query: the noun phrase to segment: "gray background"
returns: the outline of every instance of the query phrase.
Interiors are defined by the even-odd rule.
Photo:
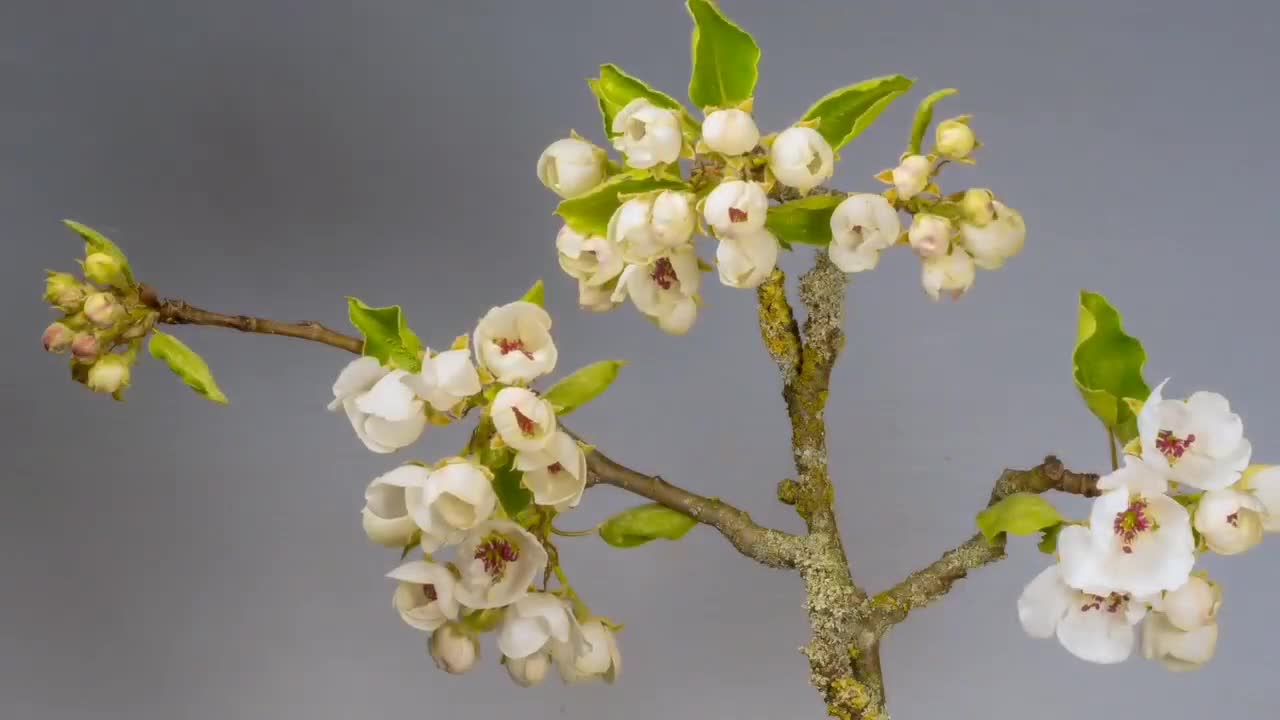
[[[6,718],[317,719],[367,717],[819,717],[822,709],[797,650],[807,633],[798,578],[754,566],[703,527],[683,541],[620,553],[590,539],[563,543],[567,567],[595,609],[627,622],[621,685],[515,690],[487,646],[484,667],[460,679],[433,670],[422,640],[390,611],[392,555],[365,542],[357,518],[364,484],[396,461],[366,453],[342,418],[322,411],[343,353],[290,341],[197,328],[179,334],[207,356],[233,404],[215,408],[185,390],[154,362],[141,367],[127,403],[118,405],[68,382],[63,362],[39,351],[41,270],[71,267],[80,247],[56,221],[69,215],[109,232],[130,252],[139,275],[163,291],[216,309],[344,325],[343,294],[404,305],[414,326],[437,347],[544,275],[564,370],[606,356],[633,361],[607,398],[581,413],[576,425],[621,461],[740,503],[766,522],[796,530],[799,520],[772,499],[774,484],[791,470],[774,368],[757,342],[752,294],[714,286],[692,335],[668,339],[628,307],[602,317],[580,312],[552,253],[554,199],[533,177],[537,153],[571,127],[599,139],[597,112],[582,79],[610,60],[680,97],[687,81],[687,17],[678,2],[80,2],[7,0],[0,9],[0,217],[3,223],[2,298],[5,497],[0,506],[0,715]],[[897,252],[851,290],[850,339],[829,410],[840,513],[858,580],[880,589],[965,537],[996,473],[1055,451],[1082,470],[1105,464],[1104,436],[1078,400],[1069,376],[1078,289],[1107,292],[1150,351],[1149,379],[1175,374],[1175,392],[1211,387],[1233,398],[1262,461],[1280,461],[1280,397],[1274,381],[1276,221],[1270,170],[1277,165],[1274,84],[1280,5],[1270,2],[777,2],[725,0],[765,50],[757,106],[762,126],[776,130],[833,87],[891,71],[920,77],[919,89],[844,153],[838,184],[861,189],[900,152],[915,101],[931,88],[961,87],[942,115],[970,112],[986,145],[978,168],[946,172],[948,187],[990,186],[1023,211],[1032,230],[1026,252],[1001,273],[985,273],[962,303],[931,304],[918,287],[916,260]],[[1279,598],[1273,541],[1250,555],[1207,563],[1227,591],[1219,658],[1198,674],[1172,675],[1141,659],[1110,669],[1077,662],[1053,643],[1024,638],[1013,610],[1018,591],[1046,562],[1027,542],[891,634],[883,658],[895,717],[1063,718],[1144,711],[1174,717],[1271,715]],[[633,499],[601,488],[565,524],[583,527]],[[419,448],[428,459],[457,449],[461,436],[439,431]]]

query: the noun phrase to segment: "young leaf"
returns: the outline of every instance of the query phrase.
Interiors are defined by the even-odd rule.
[[[688,0],[687,6],[694,23],[692,42],[692,72],[689,88],[689,97],[698,108],[711,107],[724,108],[738,105],[752,97],[758,78],[759,48],[750,34],[724,16],[716,5],[708,0]]]
[[[994,544],[1002,534],[1029,535],[1063,522],[1063,518],[1053,506],[1041,496],[1030,493],[1016,493],[1005,498],[977,515],[977,526],[988,541]]]
[[[577,408],[591,401],[605,391],[615,379],[619,371],[627,362],[617,360],[603,360],[583,367],[559,381],[544,393],[543,397],[554,405],[559,416],[567,415]]]
[[[806,113],[803,119],[821,121],[816,130],[837,150],[872,124],[881,112],[895,99],[906,92],[913,86],[914,80],[901,75],[891,75],[867,80],[835,91],[816,102]]]
[[[545,308],[545,287],[542,279],[538,279],[534,284],[519,300],[531,303]]]
[[[365,339],[363,354],[376,358],[383,364],[414,372],[421,368],[420,354],[423,348],[421,341],[413,331],[407,327],[401,308],[397,306],[374,308],[353,297],[348,297],[349,317],[353,326],[361,332]]]
[[[582,234],[602,236],[606,234],[609,220],[622,202],[619,196],[665,189],[679,189],[688,187],[681,181],[659,180],[651,178],[636,178],[623,173],[610,178],[584,195],[561,201],[554,214],[561,216],[570,228]]]
[[[523,472],[515,469],[513,463],[509,462],[500,468],[494,469],[493,487],[501,505],[509,517],[514,517],[532,502],[532,493],[522,485]]]
[[[954,88],[947,88],[935,92],[924,98],[918,107],[913,122],[908,152],[912,154],[920,154],[924,137],[927,133],[933,118],[933,106],[940,100],[957,92]]]
[[[829,244],[832,238],[831,234],[830,221],[833,211],[845,198],[845,196],[815,195],[769,208],[766,217],[766,227],[785,245],[799,243],[822,246]]]
[[[228,399],[219,388],[203,358],[172,335],[156,330],[149,342],[149,351],[152,356],[163,361],[186,384],[198,393],[211,401],[222,404],[228,404]]]
[[[1151,391],[1141,374],[1147,356],[1141,342],[1124,332],[1120,315],[1101,294],[1083,291],[1081,295],[1077,342],[1072,356],[1074,380],[1091,412],[1108,428],[1114,431],[1122,445],[1137,436],[1136,419],[1129,400],[1145,400]]]
[[[136,283],[126,256],[116,244],[97,231],[74,220],[65,219],[64,224],[81,236],[86,244],[86,254],[97,252],[106,254],[117,260],[120,264],[122,273],[131,287]]]
[[[1065,524],[1064,522],[1044,528],[1041,532],[1041,539],[1037,546],[1039,551],[1046,554],[1055,554],[1059,535]]]
[[[678,540],[697,524],[694,519],[684,514],[657,504],[647,504],[628,509],[608,519],[600,527],[598,532],[603,540],[614,547],[627,548],[639,546],[656,539]]]
[[[598,100],[606,137],[613,137],[612,122],[617,113],[630,102],[639,97],[646,98],[656,106],[676,111],[687,122],[693,122],[686,110],[674,98],[654,89],[642,81],[629,75],[613,64],[605,64],[600,67],[600,77],[587,80],[589,87]]]

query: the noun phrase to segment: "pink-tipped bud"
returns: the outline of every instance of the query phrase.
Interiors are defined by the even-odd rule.
[[[116,300],[112,294],[100,291],[89,296],[84,300],[84,312],[90,321],[99,327],[104,328],[110,327],[116,323],[123,313],[123,308]]]
[[[83,363],[93,362],[97,358],[99,351],[99,345],[97,339],[92,335],[85,332],[74,337],[70,346],[72,355],[79,361]]]
[[[70,347],[75,335],[71,329],[62,323],[56,322],[48,326],[44,332],[42,337],[42,341],[44,349],[49,352],[58,353],[63,351]]]

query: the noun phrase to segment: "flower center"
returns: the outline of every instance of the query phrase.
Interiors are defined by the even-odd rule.
[[[433,584],[425,584],[422,586],[423,592],[428,601],[433,602],[438,600],[437,592]]]
[[[507,355],[513,352],[519,352],[526,356],[530,360],[534,359],[532,353],[525,348],[524,341],[518,338],[514,339],[500,338],[495,341],[502,355]]]
[[[1235,527],[1239,527],[1239,510],[1230,514],[1226,518],[1226,522]]]
[[[535,434],[536,428],[536,424],[532,419],[525,415],[517,408],[513,407],[512,411],[515,417],[518,427],[523,434],[527,436],[531,436]]]
[[[1085,594],[1085,598],[1086,602],[1081,606],[1081,612],[1096,611],[1104,611],[1110,614],[1115,614],[1126,609],[1130,596],[1127,594],[1116,593],[1114,592],[1105,597],[1096,595]]]
[[[1177,437],[1170,430],[1159,430],[1155,444],[1157,450],[1163,454],[1171,465],[1177,462],[1195,442],[1197,437],[1193,434],[1189,434],[1184,438]]]
[[[627,126],[626,133],[629,138],[635,141],[643,139],[646,133],[646,127],[644,122],[638,119],[633,118],[628,121]]]
[[[495,581],[501,580],[505,572],[507,565],[517,561],[520,555],[518,547],[504,536],[496,533],[486,538],[475,550],[474,559],[481,561],[486,573]]]
[[[735,207],[730,207],[728,210],[728,216],[731,222],[736,223],[745,222],[748,218],[748,213],[745,211]]]
[[[559,462],[555,462],[547,467],[547,471],[552,474],[558,474],[564,470],[563,465]]]
[[[1114,532],[1121,540],[1123,553],[1129,554],[1133,552],[1133,544],[1141,533],[1155,530],[1157,526],[1154,520],[1147,512],[1148,502],[1142,498],[1134,498],[1125,511],[1117,513],[1113,525]]]
[[[669,258],[661,257],[655,263],[651,276],[654,282],[660,286],[663,290],[670,290],[673,284],[679,281],[679,279]]]

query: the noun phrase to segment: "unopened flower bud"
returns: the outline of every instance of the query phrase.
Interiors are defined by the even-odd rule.
[[[975,277],[975,266],[971,257],[962,248],[953,248],[952,253],[925,258],[922,267],[922,285],[932,299],[938,300],[942,293],[947,293],[954,299],[961,297],[973,284]]]
[[[527,657],[518,659],[506,658],[504,663],[510,677],[517,685],[527,688],[536,686],[543,682],[547,675],[552,663],[551,655],[546,652],[539,652]]]
[[[932,164],[926,156],[920,155],[910,155],[903,159],[897,167],[892,170],[891,176],[898,198],[902,200],[908,200],[921,192],[928,186],[932,170]]]
[[[74,337],[70,346],[72,354],[76,360],[82,363],[89,363],[94,361],[97,357],[99,350],[99,345],[96,337],[88,333],[82,333]]]
[[[79,281],[73,276],[67,273],[50,272],[47,278],[44,296],[45,301],[65,312],[71,313],[79,310],[85,296],[84,291]]]
[[[128,360],[124,356],[116,354],[108,354],[97,360],[89,370],[86,384],[92,390],[105,393],[114,393],[129,387],[131,373]]]
[[[996,213],[994,193],[987,189],[977,188],[972,188],[966,191],[961,202],[962,208],[966,222],[976,226],[984,226],[995,219]]]
[[[42,338],[43,347],[46,351],[56,353],[61,352],[70,347],[74,338],[74,332],[64,324],[59,322],[55,322],[48,326],[44,332]]]
[[[1159,607],[1166,615],[1170,623],[1184,631],[1193,631],[1214,621],[1222,601],[1221,587],[1201,576],[1193,575],[1184,585],[1177,589],[1164,594]]]
[[[831,146],[819,132],[811,127],[794,126],[779,133],[770,147],[769,166],[777,180],[802,192],[807,192],[831,178],[834,172],[834,152]]]
[[[85,277],[94,283],[116,287],[124,287],[126,283],[122,264],[114,257],[105,253],[95,252],[88,255],[83,264]]]
[[[580,138],[572,137],[555,141],[542,152],[537,164],[537,176],[546,187],[562,197],[567,198],[578,196],[592,189],[604,178],[606,154],[602,149]]]
[[[976,138],[972,130],[965,120],[957,118],[947,120],[939,124],[936,130],[935,141],[938,152],[945,157],[952,159],[962,159],[968,156],[976,146]]]
[[[84,312],[90,321],[99,327],[106,328],[114,325],[123,313],[123,309],[111,293],[99,292],[88,296],[84,302]]]
[[[712,151],[728,155],[740,155],[748,152],[755,148],[759,141],[760,135],[757,125],[750,114],[740,109],[727,109],[712,111],[704,120],[702,126],[703,140]]]
[[[434,631],[429,642],[429,652],[438,668],[452,674],[463,674],[472,669],[479,658],[480,650],[478,639],[455,623],[447,623]]]
[[[925,213],[915,215],[908,233],[908,239],[911,246],[920,257],[925,258],[934,257],[948,253],[954,231],[951,221],[944,217]]]
[[[678,159],[683,141],[678,116],[670,110],[658,107],[646,98],[634,98],[614,116],[611,128],[616,137],[613,142],[615,148],[625,155],[627,165],[634,168],[647,169],[662,163],[671,163]]]

